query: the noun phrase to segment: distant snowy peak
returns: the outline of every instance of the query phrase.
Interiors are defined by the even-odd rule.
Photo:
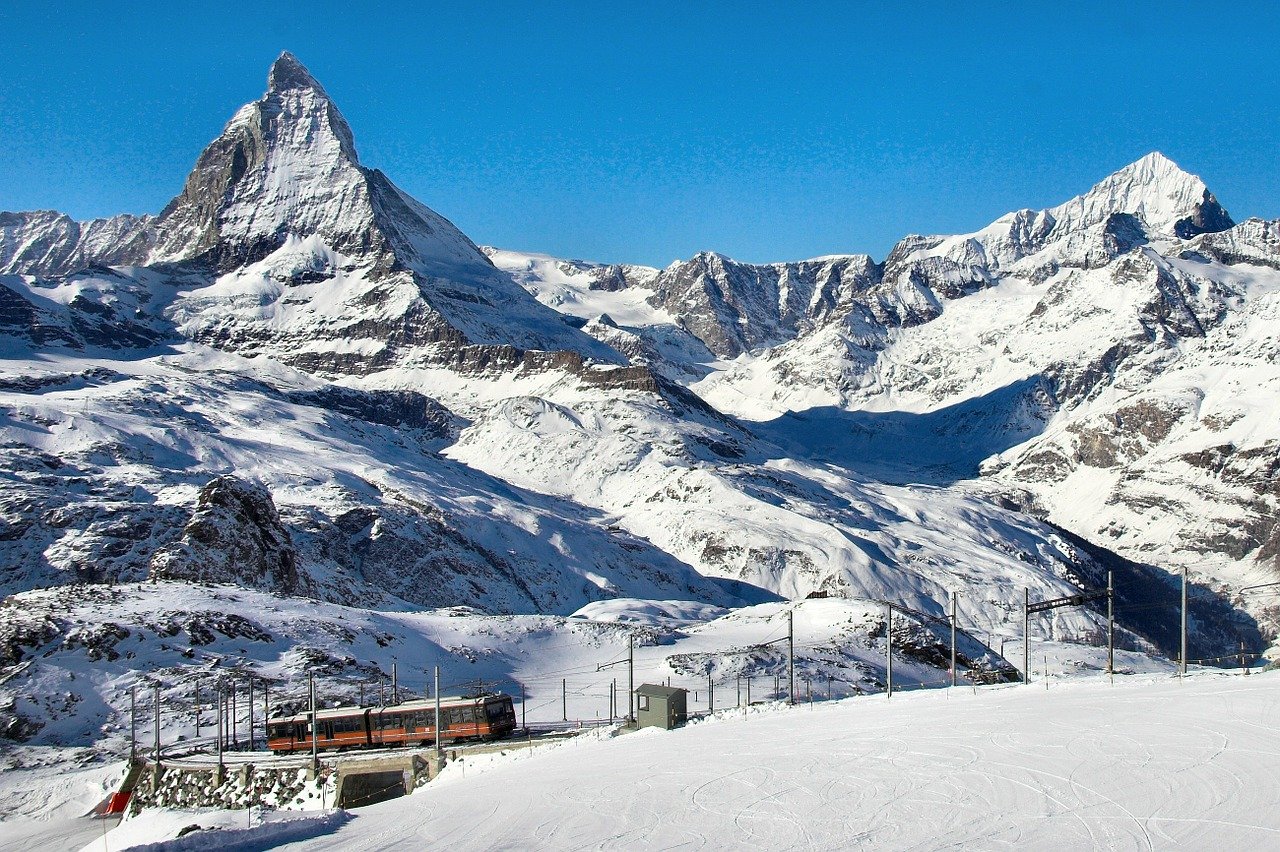
[[[163,211],[157,224],[158,238],[152,261],[176,261],[207,257],[221,270],[255,262],[280,246],[288,236],[320,236],[329,247],[344,254],[362,256],[391,253],[400,262],[425,274],[455,274],[460,271],[486,277],[490,266],[471,241],[444,218],[407,197],[380,172],[360,166],[351,129],[323,88],[291,54],[284,53],[272,64],[264,97],[240,109],[217,138],[202,152],[181,193]]]
[[[265,355],[325,376],[359,374],[407,364],[449,364],[462,371],[548,362],[527,352],[573,353],[576,359],[617,364],[626,360],[540,304],[500,270],[452,223],[400,190],[382,172],[360,165],[351,129],[323,88],[296,58],[285,52],[271,65],[266,94],[237,111],[219,136],[203,150],[180,192],[156,218],[122,217],[79,224],[57,213],[4,214],[0,222],[0,272],[70,278],[87,268],[106,265],[156,268],[176,285],[160,300],[165,316],[153,318],[156,330],[189,339],[242,354]],[[43,325],[74,327],[76,317],[54,317]],[[76,341],[86,336],[63,333],[58,340]]]
[[[1114,173],[1093,187],[1090,191],[1046,212],[1055,223],[1054,230],[1058,234],[1090,227],[1105,221],[1113,214],[1127,213],[1135,216],[1145,224],[1150,232],[1188,238],[1202,233],[1226,230],[1235,224],[1200,178],[1185,171],[1161,153],[1152,152],[1134,163]]]

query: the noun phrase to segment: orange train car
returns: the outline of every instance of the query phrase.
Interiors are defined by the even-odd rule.
[[[320,731],[315,745],[318,750],[389,747],[411,745],[434,745],[436,737],[435,719],[436,702],[431,698],[387,706],[369,707],[343,707],[316,711],[316,725]],[[517,728],[512,697],[501,693],[475,697],[440,698],[440,742],[496,739],[508,735]],[[268,748],[278,754],[311,750],[311,713],[303,713],[287,718],[270,720],[268,724]]]

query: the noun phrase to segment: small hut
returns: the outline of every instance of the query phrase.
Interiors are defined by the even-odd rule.
[[[668,731],[685,723],[687,719],[687,690],[653,684],[643,684],[635,690],[637,701],[637,713],[636,722],[638,727],[654,726]]]

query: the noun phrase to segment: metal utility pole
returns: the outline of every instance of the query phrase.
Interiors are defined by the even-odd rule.
[[[385,676],[380,676],[379,687],[379,707],[385,706]]]
[[[362,709],[365,705],[364,694],[364,684],[362,680],[359,685],[359,705]]]
[[[195,724],[195,737],[199,738],[201,723],[199,677],[195,677],[194,686]]]
[[[237,685],[233,678],[230,683],[230,710],[231,740],[232,748],[238,750],[239,745],[238,738],[238,723],[236,702],[237,692]]]
[[[957,594],[953,592],[951,598],[951,650],[951,687],[957,686]]]
[[[1108,570],[1107,598],[1108,644],[1107,674],[1113,679],[1114,671],[1114,614],[1113,599],[1114,595],[1113,572]]]
[[[1179,671],[1180,677],[1187,673],[1187,611],[1188,589],[1188,569],[1184,566],[1182,574],[1181,603],[1180,650],[1180,667]]]
[[[253,688],[252,677],[248,678],[247,691],[248,719],[248,746],[249,750],[253,750],[254,746],[254,719]]]
[[[521,682],[520,686],[521,690],[521,727],[527,729],[525,710],[526,712],[526,692],[525,685]]]
[[[264,739],[268,737],[267,724],[270,715],[269,712],[269,686],[268,682],[264,681],[263,686],[263,704],[264,708],[263,712],[264,734]]]
[[[392,682],[393,704],[399,705],[398,686],[397,663],[393,661],[392,670]]]
[[[314,773],[318,773],[319,769],[318,758],[318,720],[317,713],[314,674],[309,672],[309,693],[311,724],[311,768]]]
[[[154,690],[154,705],[155,727],[154,741],[155,757],[155,765],[158,770],[161,758],[160,751],[161,746],[160,723],[160,697],[161,693],[159,684],[157,683]]]
[[[886,634],[887,642],[886,659],[887,685],[886,694],[887,698],[891,698],[893,691],[893,677],[892,654],[893,643],[892,639],[893,617],[893,605],[889,604],[887,610],[887,625]]]
[[[216,719],[217,737],[216,735],[217,746],[216,750],[220,775],[223,764],[223,751],[225,726],[223,694],[223,683],[220,679],[217,686],[216,705]]]
[[[628,678],[629,710],[628,721],[635,721],[634,698],[634,634],[629,634]]]
[[[1024,685],[1030,683],[1030,670],[1029,666],[1030,654],[1029,619],[1029,610],[1030,606],[1029,597],[1029,588],[1024,588],[1024,667],[1023,671],[1024,677]]]
[[[567,721],[567,679],[562,678],[562,713],[563,721]]]
[[[741,708],[742,702],[742,690],[741,683],[742,679],[740,674],[736,678],[736,706]]]
[[[794,627],[793,610],[788,609],[788,678],[789,682],[788,697],[788,704],[794,706],[795,702],[794,698],[795,694],[794,659]]]
[[[131,764],[136,761],[137,746],[136,705],[136,683],[131,687],[130,698],[130,725],[131,739],[130,758]]]
[[[441,720],[440,681],[440,671],[438,665],[434,667],[434,685],[435,715],[435,749],[438,757],[441,752]],[[523,685],[522,687],[522,715],[523,713]]]
[[[751,703],[751,685],[752,677],[747,675],[746,682],[746,702],[749,707]]]
[[[709,713],[714,714],[714,696],[712,675],[709,672],[707,677],[708,687],[708,707]]]
[[[833,678],[831,675],[827,675],[827,693],[826,697],[829,702],[832,697],[832,684]]]

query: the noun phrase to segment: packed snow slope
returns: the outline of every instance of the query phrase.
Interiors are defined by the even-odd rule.
[[[279,848],[308,850],[521,849],[619,848],[896,849],[1006,848],[1135,850],[1274,847],[1280,835],[1280,821],[1271,794],[1280,778],[1269,738],[1280,710],[1275,673],[1257,675],[1119,680],[1113,687],[1101,678],[974,692],[964,690],[849,699],[838,703],[734,713],[671,732],[646,731],[605,741],[586,738],[541,754],[518,753],[483,765],[456,765],[408,798],[360,809],[333,833]],[[173,836],[173,820],[156,823],[154,840]]]

